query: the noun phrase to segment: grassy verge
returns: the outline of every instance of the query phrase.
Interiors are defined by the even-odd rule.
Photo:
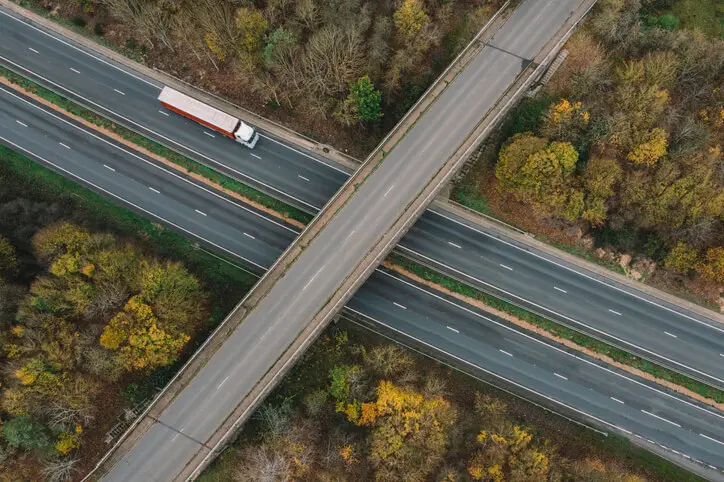
[[[720,403],[724,403],[724,392],[715,388],[633,355],[627,352],[543,317],[530,312],[435,271],[401,256],[395,255],[391,257],[395,264],[416,275],[430,282],[467,297],[478,300],[489,306],[532,324],[558,337],[563,338],[597,353],[611,358],[615,361],[639,370],[665,381],[681,386],[697,394]]]
[[[253,201],[258,203],[280,214],[305,224],[311,221],[312,216],[251,187],[221,174],[216,171],[178,153],[131,130],[117,124],[34,82],[3,67],[0,67],[0,75],[12,83],[35,94],[61,108],[67,112],[112,132],[126,140],[168,160],[173,163],[183,168],[188,172],[197,174],[210,181]]]

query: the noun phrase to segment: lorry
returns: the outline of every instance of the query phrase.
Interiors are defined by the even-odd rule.
[[[235,117],[169,87],[165,86],[157,99],[165,108],[194,121],[226,136],[252,149],[256,144],[259,138],[258,132],[252,127]]]

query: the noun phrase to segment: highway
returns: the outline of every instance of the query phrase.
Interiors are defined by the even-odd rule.
[[[688,460],[670,450],[704,462],[703,469],[709,466],[724,467],[724,453],[719,442],[724,440],[724,423],[721,414],[698,406],[585,359],[568,354],[545,342],[537,340],[498,320],[429,292],[394,274],[379,270],[348,304],[347,310],[408,336],[453,359],[464,360],[473,373],[479,370],[507,380],[531,398],[563,412],[588,421],[604,429],[635,437],[645,446],[653,442],[658,450],[665,446],[669,456],[683,464]],[[82,177],[85,184],[158,220],[170,224],[190,236],[214,245],[219,250],[255,266],[267,266],[287,244],[274,244],[285,238],[289,243],[295,234],[279,224],[200,186],[154,166],[153,162],[73,123],[28,103],[2,89],[0,93],[0,122],[1,142],[77,180]],[[194,449],[194,441],[176,433],[171,436],[174,450]],[[137,472],[137,479],[155,480],[156,470]],[[206,390],[214,390],[225,379],[208,381]],[[203,222],[198,222],[196,208],[207,214]],[[254,233],[255,240],[244,234]]]
[[[724,331],[718,322],[681,308],[541,252],[525,249],[499,233],[463,222],[457,217],[440,209],[426,213],[400,244],[402,251],[480,288],[646,358],[724,389]],[[255,150],[250,151],[221,136],[212,139],[202,127],[179,116],[167,115],[155,100],[161,87],[158,82],[91,53],[78,46],[19,21],[6,10],[0,8],[0,61],[94,108],[109,117],[121,121],[187,155],[313,212],[323,205],[348,177],[347,171],[305,151],[285,145],[266,132]]]

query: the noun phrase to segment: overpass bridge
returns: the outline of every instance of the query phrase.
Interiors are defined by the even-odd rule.
[[[167,388],[99,470],[105,480],[191,480],[207,465],[349,298],[386,255],[507,108],[536,76],[596,0],[524,0],[508,17],[498,16],[449,68],[288,249]]]

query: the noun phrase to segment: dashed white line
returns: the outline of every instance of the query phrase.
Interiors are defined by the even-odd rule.
[[[228,376],[217,386],[217,390],[220,389],[229,378],[229,376]]]
[[[456,329],[450,326],[447,326],[447,329],[454,332],[455,333],[460,333],[459,330]]]
[[[706,464],[712,469],[717,470],[717,467],[710,464]]]
[[[656,444],[653,440],[647,439],[648,442],[652,444]]]
[[[678,455],[681,455],[680,452],[677,451],[673,449],[671,449],[671,452]]]
[[[566,292],[567,294],[567,291],[555,286],[554,285],[554,289],[561,292],[565,294]]]
[[[59,145],[67,149],[72,149],[69,146],[61,142],[59,142]]]
[[[256,154],[252,153],[250,153],[251,156],[261,160],[262,158],[262,157]]]
[[[383,197],[386,197],[391,191],[394,187],[394,185],[390,186],[384,194]]]
[[[303,291],[310,285],[323,269],[325,267],[321,267],[309,281],[305,285],[302,290]]]
[[[408,309],[407,308],[407,307],[396,302],[393,302],[393,306],[394,305],[404,310]]]
[[[105,164],[103,166],[109,170],[115,172],[115,169]]]
[[[554,371],[554,375],[562,379],[567,380],[568,380],[567,377],[566,377],[555,372]]]
[[[35,49],[31,47],[28,47],[29,50],[37,54],[40,54],[38,53],[40,52]]]
[[[513,268],[507,266],[503,264],[500,264],[500,266],[508,270],[513,271]]]
[[[623,404],[625,403],[623,401],[618,399],[614,397],[609,397],[614,401],[618,403]]]
[[[207,214],[197,209],[195,209],[195,213],[196,212],[204,216],[207,216]]]
[[[24,127],[28,127],[28,125],[18,120],[16,120],[16,124],[17,123],[22,126]]]
[[[69,69],[75,73],[80,74],[80,71],[74,68],[71,68]]]
[[[665,334],[669,336],[674,338],[678,338],[678,336],[674,334],[670,333],[666,331],[664,331]]]
[[[158,194],[160,194],[160,191],[154,188],[149,186],[149,190],[150,190]]]
[[[299,178],[307,182],[309,182],[311,181],[307,178],[303,176],[299,175],[298,176]]]
[[[677,427],[681,428],[681,425],[678,424],[669,420],[647,411],[643,410],[640,411],[655,418],[656,418],[673,425]]]
[[[252,239],[256,239],[255,237],[245,232],[243,234],[248,237]]]
[[[720,441],[716,439],[700,433],[699,435],[702,437],[719,444],[724,446],[724,442]]]
[[[500,349],[499,350],[500,352],[508,356],[512,357],[514,356],[510,353],[504,350]]]
[[[448,240],[448,244],[456,248],[461,249],[461,246],[456,244],[449,241]]]
[[[688,459],[692,458],[690,456],[686,454],[682,454],[682,456]]]
[[[158,110],[159,113],[168,117],[169,115],[168,113],[161,110]]]
[[[618,312],[611,309],[608,310],[608,311],[618,316],[622,316],[622,314]]]
[[[216,137],[212,134],[208,132],[204,131],[204,134],[210,137],[214,138]]]
[[[117,89],[114,89],[114,91],[124,96],[126,95],[125,93]]]

